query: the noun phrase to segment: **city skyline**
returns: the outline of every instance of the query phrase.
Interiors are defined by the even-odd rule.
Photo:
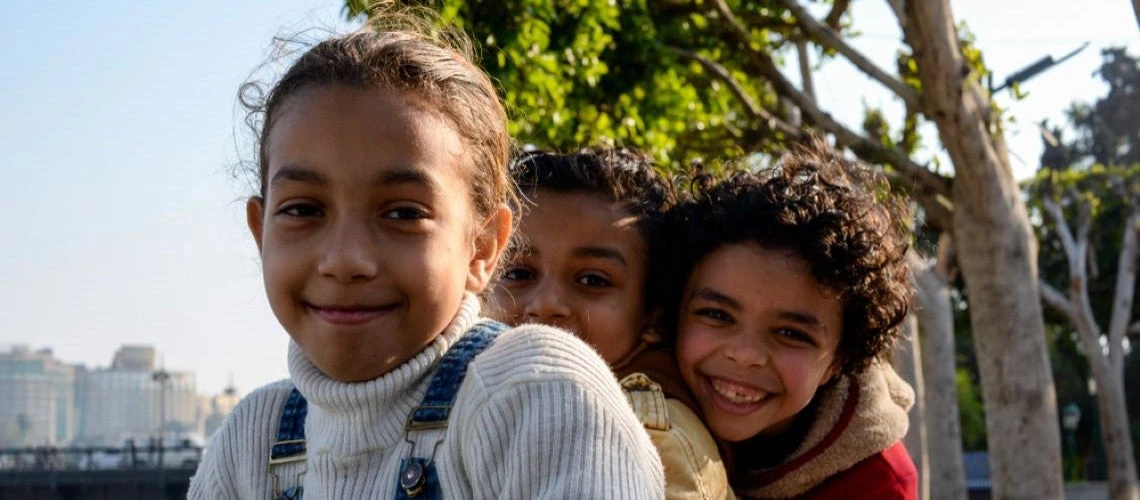
[[[152,345],[120,345],[109,364],[101,367],[69,363],[54,356],[50,347],[35,347],[19,344],[5,348],[0,345],[0,397],[7,403],[0,407],[0,448],[21,443],[25,445],[59,445],[120,446],[127,440],[144,441],[160,433],[169,436],[197,436],[196,440],[209,437],[236,404],[241,394],[230,388],[217,395],[198,392],[196,371],[170,370],[158,364],[159,354]]]

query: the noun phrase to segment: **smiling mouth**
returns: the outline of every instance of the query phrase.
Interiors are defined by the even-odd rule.
[[[311,304],[305,304],[308,309],[325,321],[332,324],[349,326],[367,323],[385,315],[397,308],[399,304],[393,304],[382,306],[318,306]]]
[[[763,407],[772,397],[772,393],[724,379],[706,376],[705,383],[714,403],[724,411],[734,414],[743,415],[752,413]]]

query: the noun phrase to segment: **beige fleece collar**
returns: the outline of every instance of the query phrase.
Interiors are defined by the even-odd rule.
[[[889,365],[875,364],[855,378],[845,377],[818,393],[819,403],[816,418],[801,445],[785,463],[771,469],[742,474],[740,493],[748,497],[773,498],[787,498],[806,493],[832,475],[845,470],[895,444],[906,434],[908,423],[907,412],[914,402],[914,393],[911,387],[899,377]]]

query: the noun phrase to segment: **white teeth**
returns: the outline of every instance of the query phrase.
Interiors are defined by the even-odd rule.
[[[711,384],[716,393],[734,403],[744,404],[755,403],[760,401],[766,397],[768,393],[758,392],[753,390],[719,380],[713,379]]]

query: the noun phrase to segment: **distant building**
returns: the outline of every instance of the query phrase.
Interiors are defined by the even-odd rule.
[[[71,440],[76,431],[75,378],[75,367],[55,359],[50,349],[42,349],[34,352],[25,346],[14,346],[7,352],[0,352],[0,446],[13,446],[53,444],[65,444]]]
[[[117,350],[113,357],[111,369],[121,371],[143,371],[152,372],[156,371],[158,367],[157,358],[157,351],[153,346],[139,345],[124,345]]]
[[[119,446],[127,436],[157,436],[160,428],[160,418],[165,417],[164,429],[168,434],[187,433],[201,433],[199,404],[195,373],[158,370],[157,355],[151,346],[124,346],[115,353],[111,367],[86,370],[79,381],[80,405],[82,415],[80,433],[83,443],[95,445]]]
[[[226,418],[233,410],[241,399],[236,390],[231,382],[222,394],[213,396],[203,396],[203,412],[204,418],[203,422],[204,432],[204,436],[208,438],[219,428]]]

